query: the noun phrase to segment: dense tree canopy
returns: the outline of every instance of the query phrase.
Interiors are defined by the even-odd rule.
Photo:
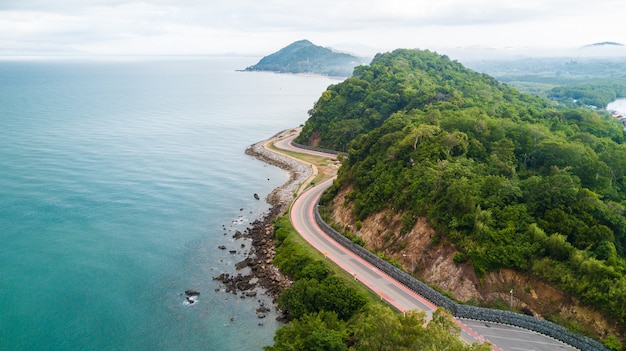
[[[589,105],[602,108],[606,108],[607,105],[618,98],[626,97],[626,83],[623,78],[619,80],[613,79],[607,79],[599,81],[571,84],[553,88],[547,96],[554,99],[571,106],[582,106]]]
[[[391,209],[409,214],[408,218],[427,217],[438,233],[455,243],[462,256],[470,260],[479,275],[503,267],[531,272],[549,280],[616,319],[626,322],[626,280],[624,258],[626,254],[626,221],[623,216],[626,203],[626,155],[623,126],[608,115],[585,109],[569,109],[550,101],[519,92],[483,74],[476,73],[445,57],[427,51],[398,50],[376,57],[370,66],[358,66],[353,77],[328,89],[315,105],[298,141],[348,151],[349,157],[340,170],[336,186],[324,197],[327,201],[342,187],[352,187],[349,196],[357,219],[362,219],[380,210]]]

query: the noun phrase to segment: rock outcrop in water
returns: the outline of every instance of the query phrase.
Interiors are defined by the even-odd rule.
[[[245,274],[240,273],[236,274],[224,273],[212,278],[222,283],[226,292],[238,295],[242,298],[256,297],[259,292],[256,288],[261,288],[263,292],[275,299],[279,293],[291,285],[291,281],[280,272],[272,263],[275,255],[273,219],[283,214],[293,199],[293,195],[301,183],[310,176],[310,168],[290,157],[269,151],[264,147],[265,141],[250,146],[245,153],[263,161],[289,171],[290,175],[289,181],[276,189],[265,198],[272,206],[270,210],[260,218],[254,221],[248,229],[243,232],[237,231],[233,236],[233,240],[248,239],[252,240],[252,246],[245,259],[235,264],[236,271],[240,271],[249,268],[249,273]],[[260,306],[257,310],[257,317],[264,318],[271,309],[260,300]],[[218,249],[225,249],[221,245]]]

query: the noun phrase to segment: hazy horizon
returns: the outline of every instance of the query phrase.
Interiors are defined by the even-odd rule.
[[[430,50],[457,60],[475,61],[480,60],[504,60],[564,58],[599,59],[620,59],[626,57],[626,46],[616,45],[593,47],[584,47],[562,48],[550,50],[544,49],[523,48],[519,49],[509,48],[470,47],[450,48],[438,50],[426,47],[420,48],[414,48],[398,47],[393,49],[376,51],[375,48],[364,47],[360,45],[347,43],[330,45],[323,43],[312,43],[317,45],[358,56],[366,63],[377,54],[392,51],[396,49],[413,49]],[[132,54],[120,53],[102,54],[80,53],[35,53],[27,54],[21,53],[0,55],[0,61],[17,59],[36,60],[57,59],[116,60],[187,58],[218,57],[251,57],[251,62],[273,53],[290,44],[286,43],[281,47],[268,47],[266,51],[250,53],[241,52],[205,53],[190,54],[186,53],[172,53]]]
[[[298,40],[307,39],[318,45],[367,56],[400,48],[426,49],[453,56],[457,54],[551,56],[580,51],[586,45],[602,42],[626,43],[626,34],[615,32],[626,10],[626,3],[611,0],[585,1],[551,0],[547,1],[445,0],[435,2],[400,0],[334,1],[324,0],[314,2],[273,0],[268,2],[242,0],[229,2],[188,0],[91,0],[65,0],[57,3],[40,0],[10,0],[0,3],[0,56],[36,56],[209,55],[264,56]],[[613,50],[624,56],[626,49]]]

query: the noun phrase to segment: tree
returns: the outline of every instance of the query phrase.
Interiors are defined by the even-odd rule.
[[[355,347],[350,350],[369,351],[387,351],[402,350],[401,339],[402,341],[402,326],[395,314],[387,307],[383,307],[376,305],[372,305],[355,323],[354,329]]]
[[[424,338],[421,344],[420,350],[448,350],[487,351],[492,349],[489,344],[480,344],[476,343],[469,345],[459,338],[460,332],[460,327],[453,322],[451,315],[441,307],[433,313],[432,320],[428,323],[427,328],[426,338]]]
[[[279,307],[288,313],[290,318],[297,319],[308,313],[316,313],[322,311],[332,311],[336,313],[340,319],[347,320],[353,316],[366,302],[366,298],[356,290],[348,286],[339,278],[335,276],[329,276],[321,281],[310,278],[306,278],[295,281],[293,285],[279,296],[278,301]]]
[[[442,138],[441,142],[446,151],[449,156],[453,155],[456,156],[465,154],[467,152],[468,144],[468,136],[462,132],[455,131],[447,135]]]
[[[431,350],[486,351],[491,350],[489,345],[474,344],[470,345],[460,339],[460,329],[451,319],[450,315],[443,309],[439,309],[433,313],[432,320],[424,327],[426,321],[424,312],[408,311],[402,314],[392,311],[389,307],[371,306],[369,310],[356,321],[354,327],[355,346],[350,350],[367,351],[388,351]]]
[[[561,234],[556,233],[549,236],[547,241],[545,242],[546,252],[552,257],[558,260],[564,261],[568,259],[574,251],[573,247],[567,240],[566,236]]]
[[[512,141],[504,139],[492,144],[492,152],[490,156],[490,164],[494,171],[493,173],[503,175],[507,177],[511,177],[515,175],[517,164],[517,160],[514,151],[515,147]]]
[[[347,350],[346,340],[348,339],[348,335],[345,323],[337,318],[337,314],[333,312],[323,311],[316,313],[303,315],[300,319],[291,321],[291,322],[280,327],[276,332],[274,338],[274,345],[263,347],[267,351],[342,351]]]

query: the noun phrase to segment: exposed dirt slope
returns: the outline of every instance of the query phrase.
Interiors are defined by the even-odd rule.
[[[601,338],[606,336],[609,331],[613,334],[619,334],[612,323],[608,322],[601,314],[581,305],[567,294],[535,278],[513,270],[505,269],[487,274],[480,279],[476,275],[470,263],[454,264],[453,257],[457,251],[454,245],[444,239],[440,240],[425,218],[417,218],[414,227],[404,235],[400,235],[402,224],[402,213],[390,211],[378,213],[369,217],[358,225],[355,221],[346,195],[351,189],[344,189],[335,199],[333,207],[333,221],[361,237],[369,250],[382,253],[400,263],[407,272],[413,272],[415,276],[430,285],[448,292],[457,301],[481,305],[508,308],[511,300],[510,290],[513,289],[513,309],[525,313],[563,323],[582,331],[592,331]]]

